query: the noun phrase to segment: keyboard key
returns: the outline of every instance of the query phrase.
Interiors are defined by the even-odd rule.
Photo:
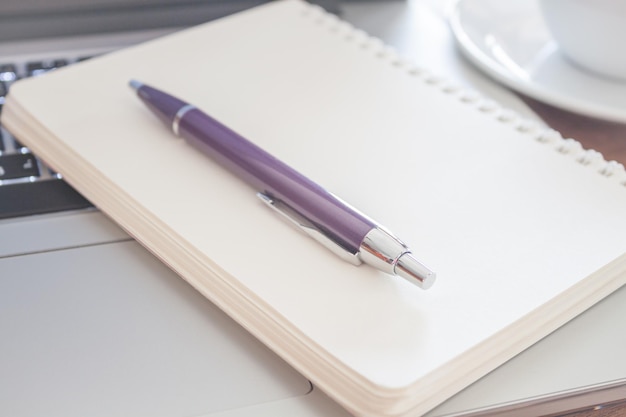
[[[53,173],[41,179],[38,160],[32,153],[3,128],[0,132],[0,219],[22,216],[93,207],[91,203],[79,194],[58,176]],[[0,63],[0,113],[11,83],[20,78],[16,65],[7,63]],[[26,64],[26,76],[36,76],[69,64],[68,60],[62,59],[51,60],[33,61]],[[34,181],[27,180],[36,177]]]
[[[0,64],[0,81],[4,82],[8,82],[13,81],[17,79],[17,70],[15,65],[13,64]]]
[[[0,219],[37,214],[51,213],[60,211],[81,209],[91,207],[93,205],[78,193],[65,182],[57,179],[40,181],[10,184],[0,186]]]
[[[40,175],[38,166],[35,156],[29,153],[22,154],[21,152],[17,154],[12,154],[0,155],[0,180],[13,179],[33,176],[37,177]]]
[[[36,76],[53,70],[63,66],[68,65],[68,61],[63,59],[59,59],[55,60],[49,60],[33,62],[26,63],[26,68],[28,76]]]
[[[15,149],[18,150],[22,149],[27,150],[27,149],[28,148],[23,145],[16,139],[12,136],[10,136],[13,141]]]

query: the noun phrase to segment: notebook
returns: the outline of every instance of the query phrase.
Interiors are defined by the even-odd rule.
[[[62,70],[40,79],[13,85],[2,121],[82,192],[154,251],[153,241],[139,230],[140,218],[126,224],[102,188],[86,187],[75,162],[83,160],[116,179],[116,186],[131,187],[133,197],[157,212],[162,225],[170,228],[178,188],[201,189],[210,176],[210,195],[184,194],[185,217],[199,216],[198,202],[230,214],[210,223],[211,243],[192,221],[184,230],[185,239],[212,246],[210,279],[202,284],[216,286],[205,293],[332,396],[356,413],[418,414],[425,411],[621,285],[624,245],[612,235],[624,225],[618,214],[624,206],[621,172],[613,163],[591,168],[550,149],[567,150],[571,143],[527,125],[519,125],[507,114],[492,114],[461,93],[430,85],[375,44],[355,44],[367,38],[326,15],[297,2],[281,2],[213,24]],[[125,84],[130,76],[160,85],[202,106],[244,134],[248,128],[262,145],[286,159],[359,207],[365,207],[395,230],[404,230],[405,240],[417,242],[424,259],[440,271],[438,285],[426,293],[368,270],[343,264],[254,204],[255,194],[163,134],[159,126],[135,120],[145,112],[132,98]],[[42,139],[79,137],[67,132],[88,128],[99,105],[110,111],[130,110],[132,117],[112,129],[117,133],[142,132],[124,145],[144,156],[130,160],[103,146],[122,139],[106,134],[108,143],[96,144],[97,155],[73,142],[74,151],[94,159],[66,158],[41,144]],[[217,39],[232,41],[208,42],[212,70],[229,76],[207,81],[207,62],[181,47],[181,42]],[[188,75],[203,76],[200,90],[170,76],[185,58],[195,62]],[[41,110],[46,96],[62,88],[66,99],[54,106],[67,117]],[[16,122],[23,105],[36,115],[38,128],[19,130]],[[140,177],[110,170],[132,164],[134,172],[157,172],[157,181],[142,182]],[[603,221],[582,230],[571,226],[601,208]],[[153,64],[166,45],[176,60],[157,69]],[[356,171],[364,188],[355,187],[355,179],[338,176],[328,166],[342,166],[342,172]],[[91,109],[71,105],[80,94],[91,97],[98,96]],[[245,265],[231,249],[234,242],[240,250],[250,244],[261,254],[248,250]],[[426,112],[454,119],[455,124],[440,123],[441,118],[423,117],[416,126],[414,115]],[[179,259],[156,253],[199,287],[180,266]],[[145,150],[160,151],[167,147],[168,160],[147,159]],[[106,68],[108,77],[95,86],[83,81]],[[144,188],[152,184],[168,188],[162,199]],[[242,317],[261,307],[268,316]],[[170,160],[177,169],[153,170]],[[376,122],[364,127],[354,122],[365,118]],[[299,139],[294,149],[285,146],[293,136]],[[238,36],[244,28],[258,37]],[[379,194],[394,194],[393,205]],[[264,245],[254,245],[253,229]],[[235,58],[255,66],[234,65]],[[285,337],[272,337],[277,330],[285,331]],[[469,128],[481,133],[466,138]],[[376,169],[357,169],[375,163]],[[383,136],[393,127],[395,135]],[[397,179],[411,178],[411,185]]]

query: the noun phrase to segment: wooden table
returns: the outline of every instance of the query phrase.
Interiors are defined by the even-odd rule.
[[[527,97],[521,97],[548,125],[562,134],[564,138],[572,138],[580,142],[585,149],[594,149],[602,153],[606,160],[614,160],[626,165],[626,124],[608,122],[579,115],[564,111]]]
[[[575,411],[565,414],[559,414],[558,417],[622,417],[626,416],[626,400],[624,401],[618,402],[595,407],[588,409]],[[543,416],[546,417],[557,417],[557,415],[552,416]]]

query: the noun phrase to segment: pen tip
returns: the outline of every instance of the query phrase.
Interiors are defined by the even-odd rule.
[[[420,262],[410,253],[404,253],[397,261],[395,268],[396,274],[423,289],[428,289],[433,285],[436,279],[436,274],[431,270]]]
[[[134,89],[136,91],[143,86],[143,83],[142,83],[138,81],[133,79],[134,80],[130,80],[129,83],[130,87]]]

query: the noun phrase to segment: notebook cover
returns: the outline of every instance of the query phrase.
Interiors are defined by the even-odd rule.
[[[626,282],[626,196],[624,167],[590,157],[576,145],[437,79],[425,76],[380,42],[319,9],[297,0],[280,1],[13,85],[1,121],[73,185],[174,270],[351,412],[360,415],[421,415],[606,296]],[[141,104],[127,84],[132,77],[189,101],[396,232],[439,277],[427,292],[368,267],[350,266],[270,212],[250,188],[169,133]]]

